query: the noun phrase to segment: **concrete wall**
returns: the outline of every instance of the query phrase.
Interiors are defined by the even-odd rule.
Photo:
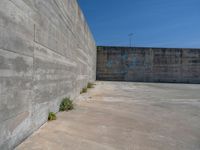
[[[97,54],[98,58],[97,59],[97,80],[125,81],[148,82],[169,82],[190,83],[200,83],[200,49],[189,49],[167,48],[142,48],[136,47],[138,48],[118,47],[98,47]]]
[[[80,89],[90,81],[94,81],[96,77],[96,46],[86,22],[76,0],[1,0],[0,5],[0,150],[7,150],[11,149],[18,144],[25,138],[47,121],[48,111],[57,111],[62,98],[69,96],[73,98],[80,94]]]

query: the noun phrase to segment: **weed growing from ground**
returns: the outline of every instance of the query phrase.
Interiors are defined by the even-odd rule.
[[[60,109],[58,110],[62,111],[66,111],[74,109],[74,106],[72,100],[69,99],[71,98],[64,98],[61,103],[60,105]]]
[[[88,92],[87,91],[87,87],[85,87],[85,89],[84,87],[80,93],[81,94]]]
[[[92,83],[88,83],[87,88],[94,88],[94,85],[96,84]]]
[[[50,112],[48,116],[48,120],[50,121],[55,120],[57,119],[56,114],[54,112]]]

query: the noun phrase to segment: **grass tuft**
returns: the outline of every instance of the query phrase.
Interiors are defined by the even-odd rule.
[[[60,105],[60,109],[58,110],[62,111],[66,111],[74,109],[73,101],[71,100],[69,99],[71,98],[64,98],[61,103]]]
[[[87,88],[94,88],[94,85],[96,84],[92,83],[88,83]]]
[[[86,87],[82,89],[80,93],[81,94],[88,92],[87,91],[87,87]]]
[[[58,119],[57,118],[55,113],[54,112],[50,112],[48,116],[48,120],[51,121]]]

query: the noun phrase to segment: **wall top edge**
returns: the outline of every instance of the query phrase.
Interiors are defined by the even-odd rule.
[[[200,50],[200,48],[188,48],[174,47],[136,47],[122,46],[104,46],[100,45],[96,47],[98,48],[96,49],[105,48],[114,48],[118,49],[116,48],[126,49],[124,48],[131,49],[178,49],[176,50],[180,49],[185,50],[183,49],[188,50],[188,49],[193,50]]]

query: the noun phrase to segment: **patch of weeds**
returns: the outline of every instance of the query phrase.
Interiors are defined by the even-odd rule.
[[[51,121],[58,119],[57,118],[55,113],[54,112],[50,112],[48,116],[48,120]]]
[[[66,111],[74,109],[74,106],[72,100],[69,99],[71,98],[64,98],[61,103],[60,105],[60,109],[58,110],[62,111]]]
[[[92,83],[88,83],[87,88],[94,88],[94,85],[96,84]]]
[[[82,89],[80,93],[81,94],[88,92],[87,91],[87,87],[86,87]]]

